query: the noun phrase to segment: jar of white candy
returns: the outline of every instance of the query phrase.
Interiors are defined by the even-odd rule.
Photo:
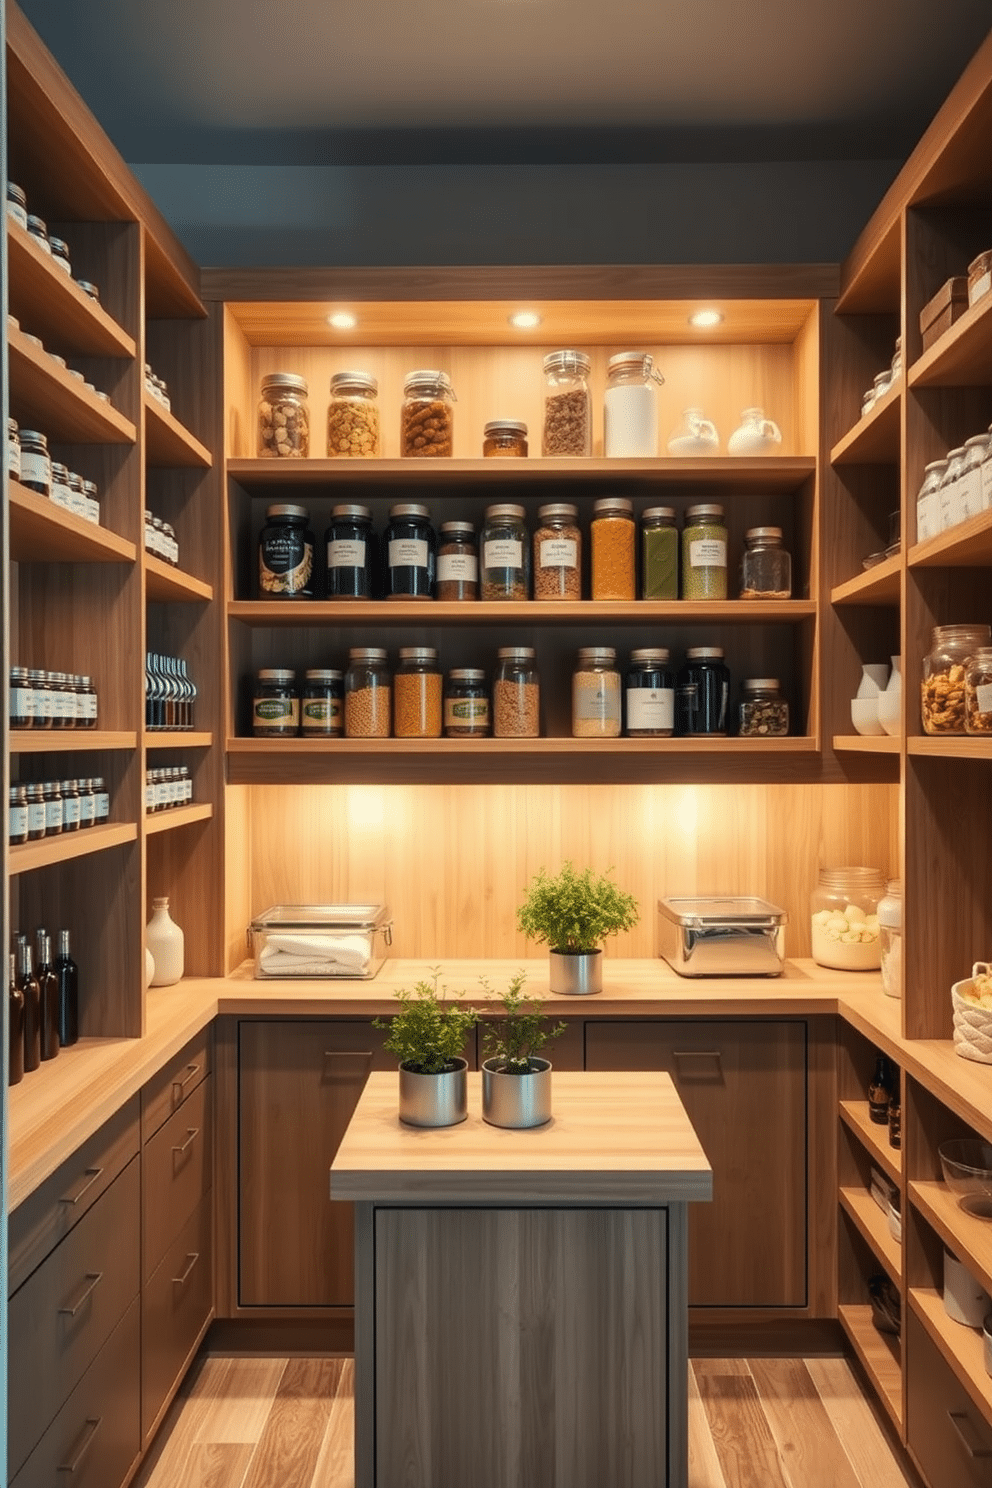
[[[865,867],[820,869],[818,884],[811,897],[811,935],[813,959],[820,965],[841,970],[858,971],[879,970],[881,963],[878,905],[886,891],[886,880],[879,869]]]

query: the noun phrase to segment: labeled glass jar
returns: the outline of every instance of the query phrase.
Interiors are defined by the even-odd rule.
[[[464,601],[477,600],[479,596],[479,575],[478,548],[474,526],[470,522],[451,520],[440,523],[436,570],[435,596],[438,601]]]
[[[625,681],[625,734],[629,737],[670,737],[674,731],[675,676],[670,664],[670,651],[666,648],[641,648],[631,651],[630,665]]]
[[[8,796],[9,807],[8,828],[8,842],[12,845],[20,845],[28,841],[28,808],[26,787],[22,784],[10,784]]]
[[[679,544],[675,509],[668,507],[651,507],[642,512],[641,555],[641,595],[644,600],[678,600]]]
[[[44,785],[39,783],[31,783],[26,786],[28,830],[27,835],[28,841],[40,841],[46,836],[46,822],[47,816],[44,797]]]
[[[698,504],[687,509],[682,536],[682,598],[688,600],[722,600],[727,598],[727,533],[722,506],[714,504]]]
[[[296,685],[296,672],[290,669],[269,668],[260,670],[257,674],[253,691],[252,710],[252,733],[254,737],[271,738],[294,737],[299,733],[300,717],[299,697]]]
[[[820,869],[818,884],[811,897],[811,945],[813,958],[818,964],[835,969],[858,971],[879,970],[881,962],[878,904],[885,892],[885,880],[880,870],[867,867]]]
[[[782,528],[768,526],[748,529],[745,534],[745,551],[741,560],[740,581],[740,599],[790,599],[792,594],[791,556],[782,546]]]
[[[567,503],[555,503],[539,507],[537,513],[539,525],[533,535],[533,572],[535,601],[581,599],[581,533],[577,519],[577,507]]]
[[[63,832],[78,831],[81,826],[79,793],[76,780],[64,780],[59,783],[63,801]]]
[[[970,735],[987,736],[992,735],[992,647],[978,647],[967,660],[965,675],[965,732]]]
[[[344,698],[343,675],[339,669],[315,669],[305,670],[300,713],[301,732],[303,737],[340,737],[344,731]]]
[[[315,538],[309,523],[309,513],[305,507],[278,503],[266,508],[266,522],[260,533],[258,555],[260,597],[264,599],[311,599],[316,597],[314,568]]]
[[[444,732],[446,737],[488,737],[492,729],[489,697],[484,670],[472,668],[451,669],[445,682],[443,708]]]
[[[17,422],[12,418],[7,419],[7,466],[8,478],[20,482],[21,474],[21,449],[19,433]]]
[[[43,786],[46,819],[45,830],[45,836],[61,835],[63,829],[63,803],[59,783],[55,781],[47,781]]]
[[[789,732],[789,705],[781,693],[779,680],[772,678],[750,678],[744,680],[739,705],[739,717],[738,732],[741,737],[786,737]]]
[[[483,456],[487,458],[524,458],[528,456],[528,429],[526,423],[511,420],[501,419],[488,422],[484,425],[483,439]]]
[[[949,450],[947,464],[941,480],[938,496],[940,530],[946,530],[956,525],[962,520],[961,499],[961,479],[964,463],[964,445]]]
[[[410,373],[405,377],[401,409],[400,456],[416,458],[450,457],[453,453],[453,407],[455,396],[449,377],[444,371],[421,369]]]
[[[902,880],[895,879],[888,882],[885,895],[877,906],[880,946],[880,964],[883,992],[892,997],[900,997],[902,988]]]
[[[621,734],[621,695],[620,674],[616,667],[616,651],[609,647],[590,647],[579,649],[577,665],[572,678],[572,735],[579,738],[615,738]]]
[[[493,686],[493,733],[496,738],[537,738],[540,733],[540,701],[535,649],[530,647],[505,647],[498,650],[498,657]]]
[[[592,413],[588,377],[591,365],[590,358],[580,351],[563,350],[546,354],[543,364],[545,381],[542,452],[545,457],[590,456],[592,448]]]
[[[364,371],[340,371],[330,378],[330,398],[327,417],[327,452],[329,457],[346,458],[376,458],[380,453],[380,420],[377,400],[378,384],[375,377]]]
[[[676,734],[683,737],[702,736],[722,736],[727,733],[729,704],[730,673],[725,663],[723,649],[716,647],[695,647],[687,649],[685,665],[679,670],[676,682],[675,715]]]
[[[634,600],[636,592],[635,526],[632,500],[618,496],[598,499],[594,504],[591,526],[591,587],[593,600]]]
[[[982,468],[990,453],[989,435],[987,431],[982,434],[971,437],[965,441],[961,473],[959,481],[960,509],[961,521],[967,520],[982,511]]]
[[[937,536],[940,531],[940,514],[939,493],[942,480],[947,468],[947,458],[928,463],[924,469],[924,477],[917,498],[917,542],[921,542]]]
[[[56,705],[54,692],[50,687],[48,673],[42,669],[28,669],[28,685],[32,692],[33,704],[32,721],[30,726],[34,729],[53,729]]]
[[[376,549],[371,510],[363,505],[339,504],[332,508],[330,522],[324,533],[326,556],[326,594],[328,599],[371,600],[374,596]]]
[[[6,205],[7,215],[17,222],[20,227],[26,231],[28,218],[26,193],[20,186],[8,180],[6,184]]]
[[[306,458],[309,454],[309,425],[308,384],[304,378],[296,374],[284,372],[275,372],[263,377],[258,412],[258,455],[263,457]]]
[[[51,465],[52,479],[50,498],[54,504],[71,511],[76,515],[82,516],[84,508],[82,497],[82,485],[81,478],[77,476],[78,493],[70,483],[69,471],[63,463],[54,460]]]
[[[22,428],[20,432],[20,483],[24,487],[46,497],[50,497],[52,484],[52,464],[45,435],[37,431]]]
[[[33,719],[34,701],[33,690],[29,684],[27,667],[11,666],[9,672],[9,708],[8,717],[9,727],[13,729],[26,729],[31,727]]]
[[[966,707],[965,703],[966,663],[969,657],[992,642],[992,629],[987,625],[956,624],[933,627],[931,650],[923,660],[923,676],[921,684],[921,714],[924,731],[930,735],[966,734]]]
[[[349,652],[349,663],[345,678],[345,735],[350,738],[389,737],[391,722],[391,683],[386,649],[378,648],[352,648]]]
[[[399,651],[399,663],[393,676],[393,735],[400,738],[440,738],[442,730],[442,676],[438,663],[438,651],[431,647],[402,647]]]
[[[432,527],[428,507],[417,504],[396,504],[389,509],[389,518],[383,537],[386,583],[385,598],[392,600],[430,600],[434,594],[436,559],[436,536]]]
[[[607,384],[604,400],[604,452],[607,457],[655,457],[658,452],[658,413],[656,387],[664,384],[664,377],[654,366],[654,358],[646,352],[628,351],[610,357],[607,364]]]
[[[499,504],[486,507],[480,541],[481,581],[481,597],[483,601],[524,600],[530,598],[531,567],[530,543],[527,528],[525,507],[513,504]]]

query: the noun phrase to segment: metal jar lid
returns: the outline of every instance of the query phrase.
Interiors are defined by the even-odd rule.
[[[473,524],[469,522],[457,520],[449,520],[441,523],[439,530],[441,534],[454,536],[460,534],[474,537],[475,533],[475,529]]]
[[[412,517],[428,521],[430,520],[430,511],[425,505],[408,503],[410,504],[398,504],[390,507],[388,514],[390,520],[403,517]]]
[[[523,422],[505,419],[498,419],[485,423],[484,428],[484,437],[502,433],[527,437],[528,429],[527,423]]]
[[[87,296],[95,300],[99,301],[100,296],[98,287],[91,282],[83,279],[76,279],[76,284]]]
[[[330,382],[330,390],[331,394],[342,392],[349,388],[378,394],[378,383],[376,378],[371,374],[365,371],[355,370],[344,370],[332,375]]]
[[[589,647],[578,649],[578,660],[580,664],[607,666],[614,667],[616,659],[616,652],[614,648],[608,647]]]
[[[343,675],[341,671],[334,669],[307,669],[304,675],[305,681],[312,683],[330,683],[341,682]]]
[[[378,662],[386,662],[388,655],[386,649],[371,647],[363,648],[359,647],[349,649],[349,663]]]
[[[436,663],[438,658],[437,648],[414,646],[398,648],[400,661],[408,661]]]
[[[745,539],[746,543],[757,542],[780,542],[782,538],[782,528],[769,526],[767,527],[757,527],[749,529],[745,532]]]
[[[308,393],[308,385],[305,379],[300,375],[286,372],[275,372],[262,377],[262,388],[263,392],[269,389],[286,392],[296,392],[306,397]]]
[[[500,660],[523,661],[535,660],[536,654],[535,647],[503,647],[498,649],[497,655]]]
[[[520,521],[526,519],[526,508],[513,504],[497,504],[486,507],[484,515],[486,522],[509,521]]]
[[[23,207],[26,207],[27,199],[25,191],[20,186],[13,182],[8,180],[6,184],[6,195],[7,199],[15,202]]]
[[[667,665],[670,659],[670,651],[666,648],[639,648],[631,651],[631,664],[662,665]]]
[[[773,678],[751,678],[743,680],[743,690],[748,692],[761,691],[777,691],[781,688],[779,679]]]
[[[630,499],[619,497],[605,497],[594,502],[593,511],[594,518],[598,516],[622,516],[633,517],[633,503]]]
[[[266,519],[282,517],[309,520],[309,513],[307,508],[295,505],[285,504],[279,504],[266,507]]]
[[[642,514],[642,524],[646,526],[667,525],[676,523],[676,509],[668,507],[653,507],[645,510]]]
[[[582,376],[587,375],[592,364],[588,355],[576,350],[561,350],[549,353],[544,358],[543,365],[545,373],[569,373]]]
[[[296,676],[295,670],[287,669],[272,668],[268,669],[260,669],[257,675],[259,682],[270,682],[284,684],[294,684]]]
[[[723,660],[725,654],[723,648],[713,647],[695,647],[687,649],[686,654],[687,661],[712,659],[710,660]]]
[[[442,396],[452,396],[452,387],[449,376],[446,372],[438,369],[417,369],[407,374],[404,380],[403,389],[405,395],[417,392],[432,393]]]
[[[696,521],[702,521],[708,518],[715,519],[721,523],[724,519],[724,507],[718,504],[700,504],[689,507],[686,512],[685,521],[687,526]]]
[[[577,509],[574,505],[567,503],[554,503],[538,507],[537,512],[538,519],[542,521],[558,519],[573,522],[577,520]]]
[[[473,668],[456,668],[449,671],[449,681],[453,682],[460,681],[470,683],[483,683],[485,679],[485,673],[483,669]]]
[[[38,431],[27,429],[21,429],[20,434],[21,443],[34,443],[40,446],[47,451],[47,439],[46,435]]]
[[[332,520],[337,518],[372,522],[372,513],[370,509],[362,505],[340,504],[333,507],[331,513]]]

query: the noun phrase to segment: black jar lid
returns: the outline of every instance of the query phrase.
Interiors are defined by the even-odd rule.
[[[288,504],[277,504],[266,507],[266,519],[283,517],[295,520],[308,520],[310,515],[306,507]]]

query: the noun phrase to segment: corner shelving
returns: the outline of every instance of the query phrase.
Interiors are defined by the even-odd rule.
[[[900,381],[872,405],[870,409],[830,450],[830,460],[834,465],[857,464],[884,464],[893,463],[898,460],[900,431],[900,413],[902,386]]]
[[[146,452],[148,464],[153,467],[210,469],[212,463],[212,454],[175,416],[155,399],[147,395],[144,400]]]
[[[146,598],[157,601],[183,603],[213,600],[214,593],[212,585],[167,564],[152,554],[146,552],[144,557]]]
[[[209,820],[213,817],[213,808],[210,803],[194,804],[171,808],[167,811],[149,814],[145,819],[145,836],[150,836],[175,830],[194,823]]]
[[[831,603],[836,606],[873,606],[878,605],[899,606],[901,593],[901,562],[899,554],[894,554],[872,567],[834,587],[830,595]]]

